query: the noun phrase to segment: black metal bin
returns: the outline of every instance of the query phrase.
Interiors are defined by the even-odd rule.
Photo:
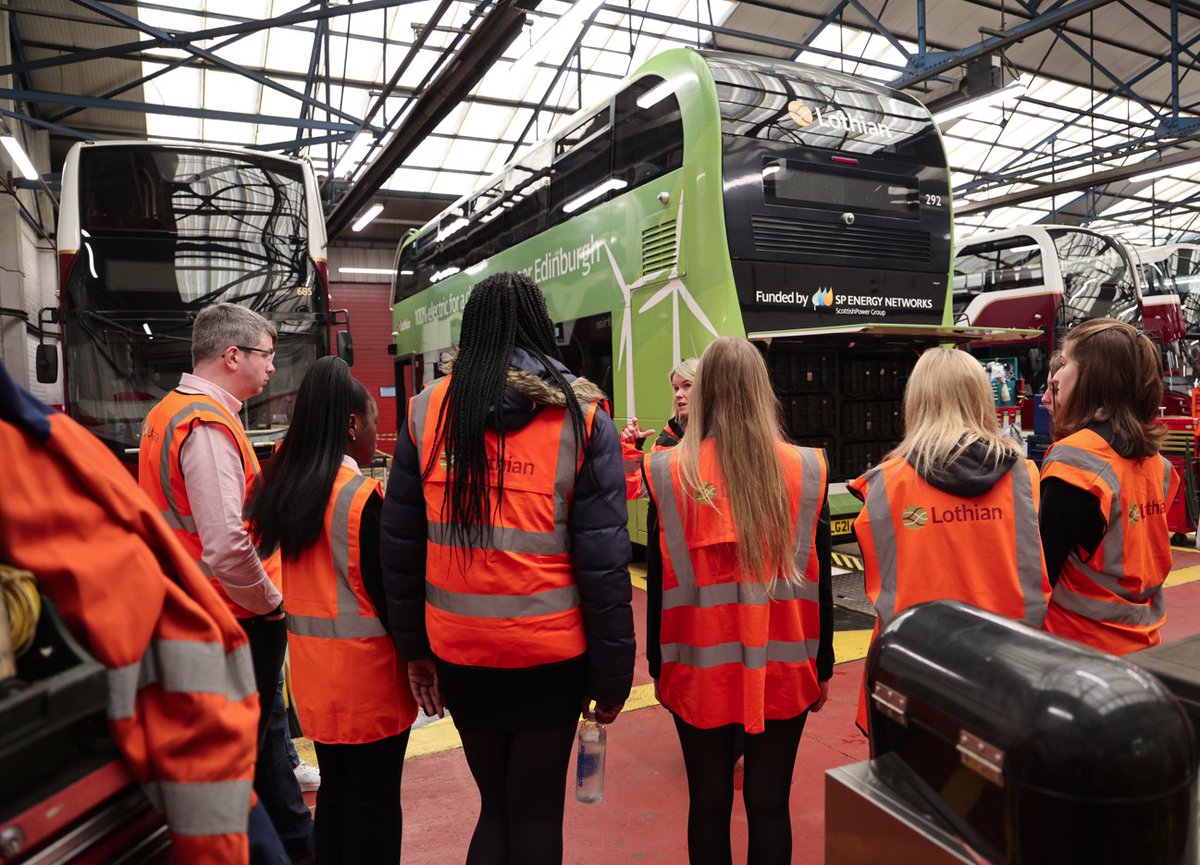
[[[1152,676],[1129,663],[956,602],[939,601],[907,609],[876,639],[866,662],[872,758],[883,776],[912,787],[986,860],[1011,863],[1128,863],[1173,865],[1189,860],[1196,764],[1190,723],[1176,699]]]

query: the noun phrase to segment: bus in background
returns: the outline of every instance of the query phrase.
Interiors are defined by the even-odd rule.
[[[1139,247],[1135,249],[1142,264],[1141,270],[1143,281],[1149,285],[1161,286],[1161,291],[1177,293],[1181,301],[1184,323],[1190,339],[1194,340],[1200,338],[1200,243],[1178,243],[1151,247]]]
[[[266,390],[243,406],[242,421],[255,444],[267,447],[288,425],[298,385],[313,361],[329,352],[332,317],[329,307],[325,227],[315,175],[307,160],[235,148],[117,141],[78,143],[71,148],[64,164],[57,238],[60,308],[49,313],[61,323],[65,410],[128,463],[135,463],[142,422],[149,409],[191,369],[190,346],[192,322],[198,310],[222,300],[247,305],[271,321],[277,330],[275,372]],[[38,379],[57,381],[57,357],[51,344],[38,349]],[[349,331],[340,331],[336,342],[349,358]]]
[[[1039,339],[1016,342],[999,340],[987,345],[971,345],[972,353],[981,359],[1001,361],[1015,367],[1011,374],[1025,382],[1027,394],[1043,390],[1046,384],[1048,360],[1067,330],[1086,320],[1110,316],[1143,328],[1160,347],[1168,393],[1163,396],[1166,414],[1185,414],[1186,382],[1190,384],[1193,367],[1182,338],[1185,331],[1180,299],[1173,285],[1163,281],[1145,282],[1138,253],[1119,239],[1074,226],[1030,225],[969,237],[959,242],[953,264],[953,305],[956,323],[968,327],[1025,328],[1042,330]]]
[[[950,326],[951,214],[946,156],[937,130],[921,102],[881,84],[784,61],[681,48],[656,55],[618,85],[610,97],[578,114],[399,245],[394,313],[398,404],[436,376],[440,356],[456,342],[461,313],[473,284],[493,272],[524,271],[542,286],[568,365],[612,395],[617,425],[636,415],[645,427],[660,427],[671,412],[667,372],[682,358],[697,355],[718,335],[748,336],[762,349],[784,410],[786,431],[797,442],[826,448],[834,481],[849,479],[881,459],[902,435],[900,404],[907,375],[920,347],[964,335]],[[857,502],[836,488],[831,500],[838,534],[846,532]]]

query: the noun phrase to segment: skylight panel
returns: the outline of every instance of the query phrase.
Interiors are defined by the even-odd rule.
[[[221,58],[248,68],[260,68],[264,63],[267,40],[267,31],[259,31],[232,42],[220,49],[217,53]]]

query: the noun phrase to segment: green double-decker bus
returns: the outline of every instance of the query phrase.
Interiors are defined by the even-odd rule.
[[[682,358],[698,355],[718,334],[748,337],[761,347],[782,405],[784,426],[796,442],[826,448],[834,482],[851,478],[879,460],[903,434],[900,407],[906,377],[919,348],[952,338],[950,294],[951,212],[947,159],[937,128],[921,102],[878,83],[795,63],[693,49],[675,49],[654,57],[623,81],[608,99],[573,116],[557,133],[530,149],[402,243],[397,253],[394,320],[398,404],[436,376],[440,355],[454,343],[471,285],[495,271],[524,271],[541,285],[569,367],[603,387],[612,396],[616,423],[636,415],[643,426],[659,428],[672,411],[667,372]],[[834,491],[835,534],[844,534],[857,504]]]

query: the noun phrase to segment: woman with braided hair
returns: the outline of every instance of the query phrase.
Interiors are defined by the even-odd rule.
[[[407,661],[413,696],[428,715],[451,710],[482,802],[467,858],[468,865],[554,865],[562,861],[562,820],[567,766],[579,712],[595,699],[598,720],[613,722],[631,687],[634,653],[623,472],[617,435],[602,392],[588,380],[573,377],[562,364],[541,290],[523,273],[500,273],[475,284],[463,314],[459,343],[439,379],[410,400],[406,429],[399,437],[382,515],[381,553],[392,634]]]
[[[1055,441],[1042,461],[1040,531],[1049,579],[1053,587],[1044,622],[1045,630],[1114,654],[1123,654],[1158,644],[1165,613],[1161,589],[1172,564],[1166,514],[1180,481],[1169,461],[1158,453],[1166,431],[1156,421],[1162,390],[1159,354],[1150,339],[1125,322],[1101,317],[1072,328],[1062,343],[1062,365],[1052,376],[1048,387],[1058,394],[1052,429]]]

